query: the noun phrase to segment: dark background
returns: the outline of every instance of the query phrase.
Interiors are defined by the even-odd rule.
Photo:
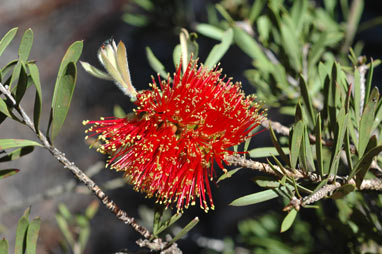
[[[155,74],[148,64],[145,53],[145,47],[149,46],[171,74],[175,70],[172,61],[172,50],[178,42],[178,32],[180,27],[185,27],[191,31],[195,22],[205,22],[205,6],[208,1],[190,1],[181,6],[171,3],[180,1],[159,1],[158,7],[165,6],[152,25],[142,28],[136,28],[125,23],[121,18],[128,1],[118,0],[106,1],[95,0],[0,0],[0,37],[13,27],[19,27],[19,32],[11,47],[3,55],[0,60],[0,66],[17,57],[17,48],[23,32],[29,27],[33,28],[35,39],[30,59],[35,59],[40,70],[43,90],[44,113],[42,117],[42,130],[48,120],[49,108],[54,84],[60,61],[67,47],[76,40],[84,40],[84,49],[81,60],[100,67],[96,55],[99,46],[111,36],[126,43],[132,80],[137,90],[145,89],[151,80],[150,75]],[[45,192],[72,179],[72,175],[53,159],[47,151],[37,148],[34,153],[20,160],[6,165],[22,169],[20,173],[0,182],[0,235],[10,239],[14,238],[17,221],[26,207],[32,205],[32,217],[40,216],[43,221],[39,243],[39,253],[57,253],[60,234],[54,219],[58,203],[64,202],[73,213],[81,213],[94,197],[75,193],[66,193],[31,204],[24,200]],[[82,120],[112,115],[114,105],[118,104],[128,112],[133,107],[128,98],[120,93],[113,83],[93,78],[79,67],[78,81],[70,110],[62,132],[54,144],[83,170],[100,161],[104,161],[105,157],[89,149],[84,139]],[[235,236],[238,221],[251,216],[255,217],[270,210],[278,212],[284,207],[281,202],[273,201],[242,208],[227,206],[231,201],[239,197],[256,191],[256,187],[250,180],[253,173],[248,170],[243,170],[228,181],[223,181],[213,192],[216,209],[206,214],[196,206],[186,211],[179,223],[180,227],[186,225],[193,217],[198,216],[201,221],[186,240],[178,241],[183,253],[195,253],[200,251],[195,242],[201,236],[216,239],[222,239],[226,236]],[[101,207],[92,223],[91,237],[86,253],[112,253],[124,248],[135,249],[134,241],[140,236],[118,220],[105,207]],[[251,60],[234,45],[220,61],[226,75],[242,82],[247,93],[256,92],[243,76],[242,71],[251,68]],[[154,199],[145,199],[144,195],[133,191],[129,185],[106,192],[107,194],[132,216],[138,217],[138,206],[153,207]],[[375,59],[382,58],[382,30],[380,26],[357,34],[356,40],[364,40],[364,54]],[[0,127],[0,138],[34,138],[30,130],[7,119]],[[382,10],[377,1],[366,2],[362,22],[381,15]],[[216,41],[200,36],[198,40],[201,61],[203,61]],[[120,174],[109,170],[101,170],[93,179],[99,184],[120,177]],[[266,131],[254,138],[253,147],[268,144],[269,139]],[[31,112],[34,94],[26,94],[23,105]],[[382,73],[378,67],[375,72],[374,85],[381,86]],[[269,115],[270,119],[289,122]],[[181,9],[184,13],[175,15]]]

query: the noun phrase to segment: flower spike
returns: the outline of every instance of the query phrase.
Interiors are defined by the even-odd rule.
[[[168,206],[175,205],[179,213],[197,202],[204,211],[215,208],[209,181],[215,177],[214,161],[224,171],[224,156],[235,153],[228,149],[242,142],[251,136],[251,131],[263,121],[265,117],[260,105],[254,102],[254,96],[245,96],[239,83],[232,83],[230,79],[226,80],[221,78],[221,70],[209,70],[203,66],[199,67],[195,61],[191,60],[182,74],[180,65],[171,79],[156,81],[154,78],[149,90],[137,93],[136,109],[125,118],[107,118],[97,121],[87,121],[83,123],[92,125],[88,131],[91,136],[97,136],[101,144],[98,151],[109,155],[108,163],[112,169],[123,172],[133,185],[135,190],[145,192],[148,197],[155,196],[158,202]]]

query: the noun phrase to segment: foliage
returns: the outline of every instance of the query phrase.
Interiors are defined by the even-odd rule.
[[[27,208],[24,212],[23,216],[19,219],[16,231],[15,250],[15,254],[35,254],[37,247],[37,242],[39,234],[40,226],[41,222],[40,218],[36,217],[31,222],[29,219],[30,212],[30,208]],[[9,246],[7,240],[3,239],[0,242],[0,254],[7,254]]]
[[[235,206],[253,205],[276,198],[287,214],[281,216],[274,211],[258,217],[245,219],[238,224],[239,235],[225,242],[226,253],[232,252],[238,245],[257,253],[306,253],[318,251],[329,253],[331,247],[320,243],[331,243],[336,239],[335,247],[337,252],[356,253],[370,253],[380,251],[382,235],[381,167],[382,137],[382,99],[373,79],[373,72],[380,64],[380,60],[369,59],[362,55],[362,42],[353,43],[363,9],[364,1],[354,0],[349,7],[348,1],[324,1],[322,6],[313,1],[257,0],[252,4],[245,0],[222,1],[214,6],[207,6],[207,22],[194,25],[196,33],[181,29],[178,43],[173,49],[174,67],[183,61],[183,68],[190,58],[198,58],[198,34],[218,41],[203,61],[208,68],[214,68],[232,46],[237,46],[252,62],[250,69],[244,71],[246,78],[256,89],[257,95],[269,108],[291,117],[293,123],[288,127],[276,122],[272,115],[263,125],[269,132],[273,147],[259,147],[252,149],[249,141],[243,146],[248,155],[233,157],[226,157],[227,163],[238,167],[221,176],[218,181],[228,181],[237,172],[247,167],[256,171],[253,181],[262,190],[233,200],[230,205]],[[0,69],[0,123],[9,118],[32,129],[37,135],[38,141],[9,138],[0,140],[0,162],[12,161],[31,153],[35,147],[45,147],[56,157],[67,163],[52,144],[61,130],[68,112],[76,83],[77,65],[82,49],[82,41],[74,42],[67,51],[59,67],[46,135],[40,129],[40,117],[43,104],[39,70],[35,62],[28,60],[33,41],[33,32],[29,29],[24,33],[19,47],[18,58]],[[94,205],[92,214],[74,216],[61,204],[56,219],[66,241],[66,247],[73,250],[77,248],[80,252],[84,249],[90,233],[89,221],[94,215]],[[160,14],[154,1],[146,0],[129,5],[123,19],[128,23],[144,27],[155,21]],[[28,221],[28,210],[20,220],[16,240],[21,252],[35,249],[39,225],[39,220]],[[153,233],[148,232],[150,244],[154,244],[164,232],[180,218],[179,214],[164,216],[162,206],[153,213]],[[129,75],[128,70],[121,71],[119,67],[110,73],[112,65],[105,65],[108,74],[86,63],[81,63],[86,71],[99,78],[116,80],[122,72]],[[146,52],[149,65],[163,78],[168,79],[167,68],[151,49],[147,47]],[[33,121],[27,117],[20,104],[27,89],[34,89]],[[162,250],[181,238],[199,222],[197,216],[171,239],[161,242],[165,247],[151,247],[155,250]],[[14,27],[0,40],[0,56],[18,33]],[[0,169],[0,181],[17,173],[19,169]],[[7,240],[0,240],[0,253],[7,253],[8,245]],[[117,106],[114,114],[122,117],[127,114]],[[115,58],[126,57],[120,45],[120,53],[115,53]],[[266,163],[253,160],[266,157]],[[136,14],[137,5],[144,14]],[[173,22],[179,25],[179,19]]]

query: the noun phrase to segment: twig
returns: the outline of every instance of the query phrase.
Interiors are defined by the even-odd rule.
[[[290,131],[288,127],[285,126],[278,122],[269,120],[265,120],[261,122],[262,127],[269,129],[269,124],[275,132],[284,136],[289,136]]]
[[[72,162],[67,159],[64,154],[55,147],[49,142],[47,138],[40,130],[36,130],[33,123],[29,117],[25,112],[21,106],[16,103],[16,101],[8,89],[0,82],[0,91],[10,100],[14,107],[19,113],[22,117],[25,123],[33,132],[37,133],[37,136],[41,142],[41,143],[58,161],[64,165],[64,168],[68,168],[73,175],[80,181],[88,187],[101,201],[111,212],[115,214],[118,219],[129,225],[137,232],[147,239],[150,239],[154,237],[146,228],[138,224],[133,217],[128,216],[126,212],[118,207],[115,202],[108,197],[94,181],[90,179],[87,175]]]
[[[252,169],[261,172],[272,175],[279,176],[271,167],[271,166],[266,163],[264,163],[247,159],[245,157],[238,155],[229,155],[224,158],[231,165],[236,166],[240,166]],[[338,182],[334,182],[330,184],[324,186],[313,194],[307,197],[301,201],[301,205],[306,205],[311,204],[320,200],[326,197],[331,193],[342,186],[342,184],[345,183],[356,185],[355,181],[352,178],[348,181]],[[272,167],[281,174],[287,176],[296,180],[302,179],[306,179],[314,183],[321,181],[320,176],[314,173],[308,172],[304,172],[300,170],[295,170],[295,172],[289,171],[283,171],[276,165]],[[382,191],[382,179],[378,178],[372,179],[367,179],[362,182],[358,190],[369,190]],[[348,176],[342,177],[338,177],[337,175],[337,179],[342,180],[346,180]]]

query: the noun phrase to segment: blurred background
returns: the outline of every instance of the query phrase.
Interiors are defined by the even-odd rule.
[[[112,37],[117,41],[121,40],[126,43],[132,80],[137,90],[145,89],[155,73],[150,67],[146,58],[145,47],[149,46],[157,57],[165,66],[167,71],[173,72],[172,54],[174,46],[178,43],[178,33],[183,26],[191,32],[198,22],[206,22],[207,6],[221,1],[192,0],[157,0],[153,10],[148,11],[128,0],[0,0],[0,36],[4,35],[12,27],[20,27],[16,39],[0,59],[1,66],[17,57],[18,44],[24,31],[28,28],[33,29],[35,39],[30,59],[35,59],[40,70],[43,93],[43,108],[42,123],[47,122],[55,80],[61,59],[69,45],[77,40],[84,40],[84,48],[81,60],[101,68],[96,56],[97,50],[104,41]],[[18,219],[26,208],[33,203],[31,215],[41,217],[43,223],[40,236],[38,253],[60,253],[63,239],[55,220],[58,204],[64,203],[73,214],[82,213],[95,197],[86,194],[84,189],[76,188],[69,192],[59,190],[74,184],[72,175],[46,151],[38,149],[34,153],[6,166],[22,169],[16,176],[0,182],[0,234],[12,240]],[[278,225],[277,218],[281,221],[283,204],[277,200],[246,207],[232,207],[228,205],[232,200],[255,191],[256,187],[251,181],[252,172],[243,170],[230,180],[217,184],[213,191],[216,209],[206,214],[197,207],[192,207],[185,212],[179,223],[182,227],[197,215],[201,221],[186,240],[179,241],[180,248],[186,253],[200,253],[206,244],[213,244],[218,252],[221,243],[229,244],[238,235],[240,222],[246,218],[265,218],[265,223]],[[110,82],[97,79],[91,76],[79,67],[78,80],[71,107],[62,132],[55,141],[55,145],[82,169],[91,168],[97,172],[92,177],[100,186],[116,178],[120,178],[121,174],[103,168],[105,157],[90,149],[84,140],[84,129],[81,120],[96,119],[102,116],[112,116],[114,105],[119,105],[128,113],[132,108],[132,103]],[[136,249],[134,241],[140,236],[123,224],[102,205],[91,222],[91,234],[85,253],[113,253],[125,248]],[[144,195],[133,191],[129,185],[113,181],[106,193],[133,217],[145,218],[153,208],[154,199],[145,199]],[[242,71],[251,67],[251,59],[236,46],[232,46],[220,62],[225,74],[243,83],[244,90],[248,93],[254,93],[255,89],[248,83]],[[357,34],[355,41],[362,40],[364,44],[363,54],[369,57],[382,58],[382,34],[381,25]],[[0,138],[35,138],[30,130],[15,123],[8,119],[0,127]],[[365,1],[365,10],[361,20],[369,20],[381,14],[382,9],[377,1]],[[198,39],[200,60],[204,60],[216,41],[199,35]],[[269,142],[268,134],[264,132],[253,139],[253,148]],[[23,106],[32,113],[33,93],[24,97]],[[253,2],[244,0],[222,1],[234,8]],[[292,119],[275,114],[269,118],[288,124]],[[380,70],[375,70],[374,85],[380,85],[382,74]],[[130,13],[144,14],[145,19],[134,18]],[[309,220],[310,211],[303,211],[301,215]],[[310,227],[315,227],[313,222],[304,229],[309,233]],[[243,249],[241,253],[250,253]],[[323,4],[317,0],[317,5]]]

